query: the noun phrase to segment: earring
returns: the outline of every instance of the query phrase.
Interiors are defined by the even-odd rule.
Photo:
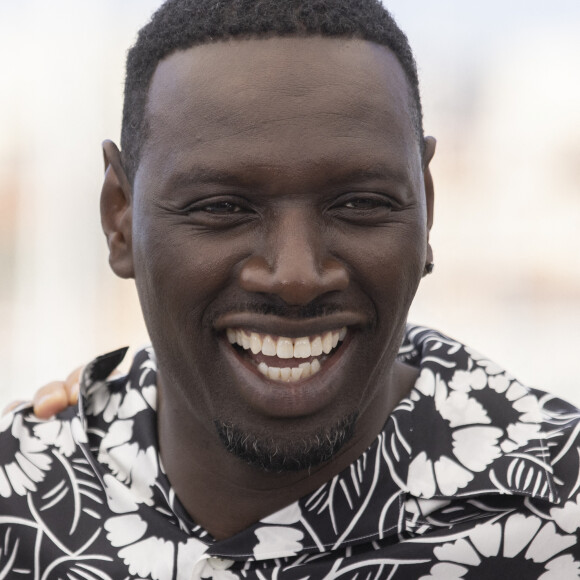
[[[430,263],[425,264],[423,275],[424,276],[428,275],[432,273],[434,269],[434,263],[432,262],[428,262]]]

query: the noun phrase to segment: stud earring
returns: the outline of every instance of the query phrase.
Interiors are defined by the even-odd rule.
[[[432,262],[428,262],[430,263],[425,264],[423,275],[424,276],[428,275],[432,273],[434,269],[434,263]]]

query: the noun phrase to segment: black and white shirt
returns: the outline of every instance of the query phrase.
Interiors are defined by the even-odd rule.
[[[406,579],[443,580],[514,577],[547,580],[580,579],[580,412],[569,404],[540,391],[527,388],[494,363],[465,346],[433,330],[409,325],[399,357],[421,371],[412,393],[398,405],[371,447],[352,465],[316,491],[228,539],[217,542],[188,516],[172,489],[160,463],[156,433],[156,368],[154,354],[149,348],[138,353],[127,376],[110,381],[103,380],[124,356],[124,349],[96,359],[85,371],[79,405],[46,422],[36,419],[28,407],[3,418],[0,424],[0,580],[119,580],[130,579],[179,580],[206,579],[233,580]]]

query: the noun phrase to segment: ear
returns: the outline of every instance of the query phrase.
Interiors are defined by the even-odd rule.
[[[426,137],[424,145],[423,169],[424,187],[426,200],[428,239],[426,263],[428,264],[433,262],[433,253],[432,248],[429,242],[429,234],[433,224],[434,206],[434,188],[433,181],[429,165],[435,153],[436,145],[436,141],[434,137]]]
[[[134,278],[134,273],[132,249],[132,190],[122,165],[120,151],[112,141],[107,140],[103,144],[103,151],[105,167],[105,176],[100,199],[101,222],[107,241],[109,249],[109,264],[116,275],[122,278]]]

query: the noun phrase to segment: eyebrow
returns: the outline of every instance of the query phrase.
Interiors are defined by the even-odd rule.
[[[376,180],[387,180],[402,184],[408,182],[408,173],[401,168],[395,168],[384,163],[376,163],[378,164],[369,165],[363,168],[356,168],[349,171],[347,167],[344,171],[337,172],[329,181],[330,184],[348,183],[369,181]]]
[[[220,183],[226,185],[230,184],[235,185],[245,184],[250,185],[253,180],[248,178],[248,174],[243,175],[239,172],[222,170],[207,166],[194,165],[185,171],[180,171],[169,177],[167,184],[170,189],[188,188],[195,185]],[[357,183],[378,180],[385,180],[404,185],[408,180],[408,173],[401,168],[395,168],[385,163],[376,163],[362,167],[357,167],[350,169],[346,167],[341,170],[332,172],[326,179],[326,184],[333,186],[343,184]],[[244,166],[247,171],[251,166]]]
[[[186,171],[181,171],[171,176],[168,181],[169,188],[173,189],[206,183],[239,183],[241,177],[233,173],[209,167],[197,166],[192,166]]]

